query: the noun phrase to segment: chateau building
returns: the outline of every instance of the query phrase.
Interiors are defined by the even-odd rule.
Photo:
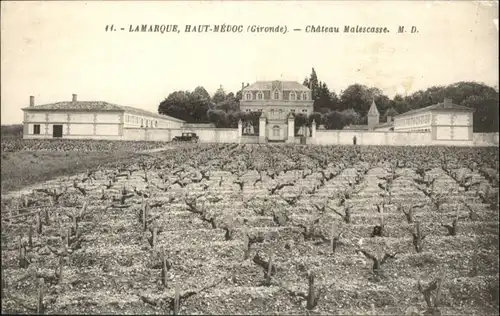
[[[292,81],[276,81],[258,81],[246,87],[242,86],[242,99],[240,102],[240,110],[248,112],[261,112],[261,123],[258,128],[264,128],[266,134],[261,136],[270,141],[285,141],[295,136],[294,128],[290,128],[289,121],[293,121],[293,114],[301,113],[307,116],[313,112],[313,102],[310,89],[298,82]],[[261,124],[263,120],[266,124]]]
[[[422,108],[413,110],[397,115],[393,118],[388,115],[386,123],[379,123],[380,119],[380,115],[374,100],[367,114],[368,121],[368,125],[351,125],[343,128],[349,130],[364,130],[385,131],[408,132],[424,132],[431,133],[431,140],[458,141],[468,141],[472,139],[473,135],[473,114],[474,110],[460,105],[454,104],[450,98],[445,98],[443,102]]]
[[[126,106],[121,106],[102,101],[77,101],[77,95],[73,94],[72,101],[65,101],[41,105],[35,105],[34,95],[30,97],[30,106],[22,109],[24,113],[24,123],[23,138],[28,139],[58,138],[73,139],[93,139],[116,140],[124,139],[124,129],[131,128],[157,129],[174,128],[180,128],[184,121],[171,117],[154,113],[144,110]]]
[[[450,98],[445,98],[443,102],[422,108],[409,111],[395,116],[394,119],[394,131],[412,131],[431,132],[433,140],[471,140],[473,135],[473,114],[474,110],[460,105],[454,104]]]

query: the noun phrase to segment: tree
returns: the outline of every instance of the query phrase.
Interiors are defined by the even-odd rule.
[[[323,124],[322,121],[322,114],[318,112],[313,112],[308,118],[308,124],[310,126],[314,120],[315,122],[317,127],[319,127],[319,125]]]
[[[473,131],[478,133],[495,132],[499,132],[499,111],[498,98],[496,99],[485,96],[472,95],[468,97],[460,104],[474,109],[475,111],[473,114]]]
[[[207,112],[207,117],[210,122],[215,124],[217,128],[224,128],[228,126],[228,120],[227,115],[224,111],[220,110],[209,109]]]
[[[363,121],[361,121],[361,116],[355,110],[351,108],[352,109],[347,109],[340,112],[341,116],[341,121],[344,126],[348,125],[352,125],[359,124]]]
[[[222,86],[220,86],[220,87],[215,93],[212,99],[212,100],[216,106],[219,103],[223,102],[226,98],[226,94]]]
[[[392,106],[398,114],[401,114],[406,112],[410,110],[410,105],[405,98],[398,94],[396,94],[393,99],[393,106]]]
[[[178,118],[184,120],[188,121],[193,121],[193,119],[189,113],[189,93],[186,91],[177,91],[172,93],[160,103],[158,110],[159,114],[163,114]]]
[[[330,110],[332,107],[332,103],[330,98],[331,94],[326,83],[321,83],[320,81],[319,88],[318,86],[316,93],[315,91],[316,97],[314,100],[314,111],[320,112],[321,111]]]
[[[342,93],[340,97],[340,110],[350,109],[349,108],[353,109],[361,115],[365,117],[373,100],[374,96],[367,86],[359,84],[354,84],[347,87]]]
[[[387,121],[387,117],[389,116],[393,117],[397,115],[398,115],[398,113],[395,109],[391,107],[392,108],[387,109],[384,114],[383,117],[383,122],[386,122]]]
[[[316,100],[316,98],[318,94],[318,88],[320,87],[317,75],[315,71],[314,66],[308,79],[307,76],[302,84],[308,87],[308,88],[312,90],[312,100]]]
[[[202,91],[206,90],[202,87],[197,87],[193,93],[186,91],[176,91],[172,93],[160,103],[158,110],[159,114],[164,114],[184,120],[191,123],[197,123],[206,122],[207,120],[206,112],[210,107],[209,99],[207,99],[207,95]]]
[[[200,100],[201,101],[207,104],[208,104],[211,102],[211,98],[209,93],[208,93],[204,87],[200,86],[196,87],[191,95],[192,99]]]
[[[259,121],[261,114],[261,112],[254,111],[252,112],[241,112],[243,113],[242,120],[243,122],[252,124],[255,133],[259,133]]]
[[[342,120],[342,115],[339,111],[335,110],[329,112],[322,115],[322,119],[321,120],[326,129],[331,130],[339,130],[343,128],[344,126]]]
[[[301,127],[309,125],[308,124],[308,118],[305,114],[299,113],[294,115],[294,122],[295,134],[297,134],[297,133]]]
[[[233,97],[229,97],[229,94],[228,97],[224,100],[218,103],[215,107],[216,109],[225,111],[227,113],[236,112],[234,111],[239,111],[239,104],[238,100]]]

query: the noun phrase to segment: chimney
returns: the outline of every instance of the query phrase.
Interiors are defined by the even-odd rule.
[[[77,94],[73,94],[72,97],[72,102],[76,102],[77,100]]]
[[[30,96],[30,102],[29,106],[32,107],[35,105],[35,97],[34,96]]]
[[[242,82],[242,91],[244,88],[244,82]]]
[[[444,101],[444,108],[451,108],[452,106],[452,99],[450,98],[445,98]]]
[[[392,116],[387,116],[387,123],[392,122]]]

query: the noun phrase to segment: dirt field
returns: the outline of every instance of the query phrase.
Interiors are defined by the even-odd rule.
[[[41,183],[22,196],[17,192],[2,195],[2,313],[38,313],[203,314],[235,314],[422,315],[430,310],[446,315],[498,315],[498,148],[440,148],[265,146],[232,144],[228,145],[189,145],[127,159],[115,164],[89,165],[89,171]],[[29,157],[39,153],[21,153]]]

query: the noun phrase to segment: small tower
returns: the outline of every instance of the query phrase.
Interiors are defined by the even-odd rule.
[[[371,130],[376,126],[379,124],[380,114],[378,110],[374,100],[373,100],[370,108],[367,114],[368,124],[368,129]]]

